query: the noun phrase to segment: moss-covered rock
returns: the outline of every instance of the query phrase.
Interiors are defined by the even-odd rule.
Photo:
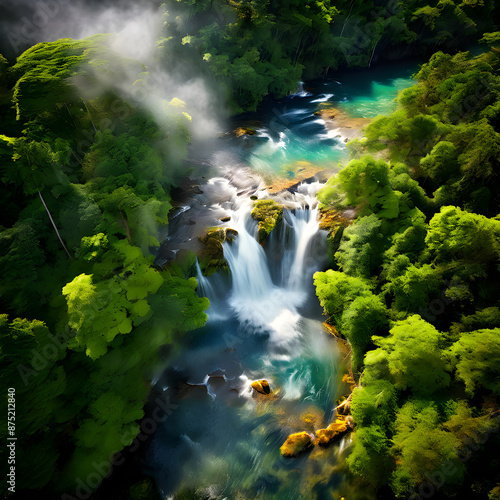
[[[262,380],[258,380],[251,383],[251,387],[257,392],[261,394],[267,395],[271,393],[271,389],[267,380],[263,379]]]
[[[281,221],[283,216],[283,206],[272,200],[259,200],[254,203],[254,207],[251,213],[252,217],[259,222],[258,235],[259,244],[263,242]]]
[[[234,134],[238,137],[240,137],[244,135],[256,135],[257,131],[255,129],[247,127],[239,127],[234,130]]]
[[[325,446],[331,443],[335,438],[339,437],[349,430],[350,427],[347,418],[339,414],[334,422],[329,425],[326,429],[320,429],[316,431],[316,443],[320,445]]]
[[[221,269],[228,269],[228,265],[223,253],[223,249],[222,244],[227,240],[230,244],[238,233],[236,230],[229,228],[219,228],[208,231],[204,236],[198,238],[202,245],[201,249],[198,253],[198,261],[203,274],[208,276]]]
[[[313,440],[310,434],[304,431],[305,432],[300,432],[289,435],[286,441],[280,448],[281,455],[285,457],[294,457],[300,454],[310,448],[313,444]]]

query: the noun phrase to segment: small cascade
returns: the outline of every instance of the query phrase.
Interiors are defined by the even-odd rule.
[[[232,244],[223,243],[224,255],[230,268],[232,280],[232,287],[229,302],[230,306],[236,313],[240,321],[246,321],[252,323],[256,326],[264,326],[270,319],[264,306],[268,300],[273,300],[274,285],[270,274],[266,255],[262,247],[256,240],[257,223],[250,217],[251,205],[247,204],[232,214],[232,227],[238,231],[238,235]]]
[[[312,95],[311,93],[307,92],[304,88],[304,83],[303,81],[299,81],[298,84],[297,91],[293,94],[290,95],[290,97],[307,97]]]
[[[228,317],[228,311],[224,304],[224,294],[225,284],[219,276],[210,278],[204,276],[199,265],[198,261],[196,261],[196,267],[197,273],[196,277],[198,285],[198,295],[203,296],[208,298],[210,302],[210,306],[206,313],[209,322],[226,320]]]
[[[304,274],[308,267],[310,259],[314,260],[314,254],[306,252],[310,249],[312,241],[319,231],[319,225],[316,219],[317,211],[299,210],[291,215],[293,222],[292,227],[294,231],[297,244],[295,250],[295,257],[292,264],[288,283],[288,288],[293,289],[297,289],[304,280]]]
[[[203,275],[197,259],[196,264],[197,275],[196,277],[198,285],[198,291],[200,296],[208,297],[212,305],[212,301],[215,299],[215,295],[213,287],[209,279]]]

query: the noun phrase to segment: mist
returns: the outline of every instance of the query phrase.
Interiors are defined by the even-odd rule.
[[[119,31],[120,23],[134,14],[147,11],[153,12],[163,3],[158,0],[110,0],[106,1],[94,0],[2,0],[0,7],[0,52],[9,59],[15,58],[28,48],[37,43],[45,41],[53,41],[64,37],[79,38],[102,32],[114,32]]]
[[[63,38],[81,39],[99,33],[110,33],[110,48],[124,59],[119,71],[124,77],[113,81],[101,72],[96,72],[96,77],[101,89],[92,89],[92,93],[112,89],[125,100],[150,112],[160,125],[165,118],[162,114],[165,101],[170,102],[174,97],[186,102],[185,112],[192,116],[191,131],[194,143],[213,137],[220,131],[225,115],[221,96],[215,87],[203,78],[198,68],[188,67],[191,63],[177,60],[175,68],[167,69],[162,67],[160,53],[156,43],[162,34],[164,9],[160,8],[161,0],[144,0],[137,2],[130,0],[91,1],[77,0],[5,0],[0,8],[0,31],[3,37],[0,41],[0,52],[12,61],[26,49],[40,42],[48,42]],[[136,64],[126,65],[131,58],[143,64],[143,71],[147,73],[144,86],[132,86],[131,82],[140,79]],[[86,88],[81,88],[82,95],[88,93]]]

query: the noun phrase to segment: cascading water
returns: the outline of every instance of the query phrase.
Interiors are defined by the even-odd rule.
[[[234,149],[228,140],[225,150],[217,153],[212,162],[219,174],[202,185],[203,193],[196,196],[179,213],[174,226],[183,230],[168,236],[171,254],[180,248],[189,248],[201,233],[198,227],[227,226],[239,232],[232,244],[225,242],[222,248],[230,270],[205,277],[197,265],[198,292],[210,299],[207,325],[185,337],[179,349],[170,355],[167,369],[155,379],[154,390],[172,410],[154,434],[145,459],[145,470],[154,477],[164,498],[257,499],[282,500],[335,498],[364,499],[373,498],[371,494],[345,482],[336,466],[349,438],[330,448],[314,447],[312,452],[291,460],[281,457],[279,449],[290,432],[306,431],[312,433],[330,423],[335,401],[345,390],[340,380],[346,369],[336,341],[325,332],[312,281],[313,272],[325,267],[325,232],[319,230],[315,196],[320,184],[305,183],[275,197],[285,208],[282,222],[261,246],[256,240],[257,224],[251,216],[251,195],[267,199],[265,188],[278,173],[283,178],[293,173],[297,161],[307,161],[329,169],[345,156],[345,145],[325,130],[324,125],[314,114],[320,104],[334,99],[362,114],[368,109],[370,117],[378,113],[380,92],[384,106],[396,95],[390,83],[394,79],[396,88],[402,83],[388,73],[374,86],[364,77],[347,85],[334,81],[318,83],[316,93],[305,92],[303,88],[273,108],[269,121],[252,137],[243,137]],[[268,396],[257,396],[250,387],[252,380],[267,379],[273,392]]]
[[[324,330],[312,287],[312,274],[324,265],[326,232],[319,230],[315,195],[320,183],[301,185],[295,194],[282,195],[278,201],[286,207],[282,221],[263,245],[257,242],[257,224],[251,216],[252,202],[248,196],[238,196],[226,185],[226,197],[217,199],[216,206],[223,205],[230,218],[229,226],[239,232],[233,242],[224,242],[224,253],[230,269],[230,279],[225,280],[217,273],[209,278],[203,276],[198,265],[199,292],[211,299],[207,326],[197,332],[182,354],[169,364],[174,368],[164,374],[157,383],[179,408],[156,435],[149,450],[151,461],[161,465],[166,474],[156,477],[162,493],[171,494],[188,484],[218,492],[213,498],[233,497],[239,492],[249,498],[258,498],[257,490],[261,490],[260,498],[297,498],[301,479],[296,477],[295,494],[291,482],[280,479],[290,465],[280,457],[279,448],[290,432],[314,429],[329,423],[338,388],[339,358],[336,342]],[[259,377],[268,380],[274,392],[268,401],[255,399],[250,383]],[[203,480],[196,479],[187,470],[197,470]],[[211,179],[212,185],[224,185],[223,180]],[[259,196],[267,198],[266,191],[259,191]],[[268,492],[267,481],[274,486]],[[214,459],[219,465],[213,471]]]

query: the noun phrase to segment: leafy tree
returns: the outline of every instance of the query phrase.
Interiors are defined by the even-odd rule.
[[[420,162],[420,166],[425,173],[439,185],[443,184],[451,179],[455,179],[460,176],[457,148],[452,143],[447,141],[440,141]]]
[[[314,276],[314,283],[316,287],[316,293],[325,312],[329,317],[328,321],[333,324],[338,325],[342,324],[342,315],[347,306],[357,298],[362,297],[373,296],[369,284],[360,278],[348,276],[341,272],[330,270],[325,272],[317,272]]]
[[[160,274],[149,266],[149,262],[142,256],[142,252],[137,248],[129,245],[125,240],[115,243],[110,252],[114,253],[114,258],[118,261],[122,259],[123,269],[113,277],[94,281],[91,275],[82,274],[66,285],[63,289],[68,305],[69,326],[77,331],[71,348],[85,349],[86,354],[92,359],[96,359],[106,353],[108,346],[118,334],[128,334],[150,314],[150,306],[146,300],[148,295],[153,294],[159,289],[163,282]]]
[[[379,297],[372,295],[358,297],[347,307],[342,317],[342,323],[341,330],[351,344],[352,350],[352,362],[354,367],[361,367],[364,355],[371,344],[372,335],[385,334],[388,328],[387,309]]]
[[[325,205],[333,202],[345,207],[350,206],[357,207],[361,216],[375,213],[380,218],[392,219],[399,215],[398,198],[391,187],[389,180],[389,166],[383,161],[368,157],[364,157],[359,160],[353,160],[344,168],[328,183],[335,186],[333,190],[318,192],[318,199]]]
[[[390,276],[393,280],[385,287],[394,295],[394,300],[393,307],[400,311],[413,312],[417,312],[426,307],[442,286],[443,281],[439,271],[430,265],[426,264],[419,266],[409,263],[409,259],[405,261],[401,259],[394,262],[391,270],[396,276]]]
[[[22,460],[16,463],[17,481],[23,481],[23,488],[39,489],[45,486],[49,481],[56,468],[59,455],[53,441],[53,434],[57,426],[60,397],[66,387],[66,374],[62,366],[58,366],[58,361],[65,357],[66,351],[64,344],[60,345],[60,340],[52,336],[44,323],[37,320],[30,321],[19,317],[9,322],[8,315],[0,315],[0,362],[6,387],[14,387],[16,391],[16,427],[17,447],[31,450]],[[1,432],[3,438],[7,438],[7,426]]]
[[[498,394],[500,393],[500,328],[493,329],[484,329],[462,334],[459,340],[450,348],[450,352],[453,357],[453,363],[456,367],[456,374],[457,378],[463,381],[467,392],[471,395],[481,389],[488,389]]]
[[[344,231],[340,246],[335,256],[340,268],[346,273],[353,276],[358,276],[367,279],[376,271],[380,264],[380,258],[383,252],[386,241],[380,229],[382,221],[374,214],[357,219],[356,223],[346,228]]]
[[[460,440],[455,434],[448,432],[440,426],[440,414],[432,403],[417,400],[406,402],[397,414],[393,439],[393,451],[396,456],[396,467],[391,478],[391,487],[397,496],[406,494],[419,485],[427,481],[429,476],[447,465],[447,473],[444,480],[448,484],[460,484],[464,474],[465,466],[461,460],[458,451]]]
[[[450,382],[450,376],[447,370],[447,363],[441,352],[442,336],[434,327],[425,321],[419,315],[414,315],[405,320],[396,322],[387,337],[374,337],[372,342],[379,347],[365,355],[365,369],[370,379],[375,372],[378,378],[387,378],[400,390],[409,389],[415,395],[429,395],[448,386]]]
[[[446,262],[458,260],[477,263],[481,266],[496,260],[500,257],[500,222],[477,214],[466,212],[456,206],[441,207],[440,213],[436,214],[429,222],[429,230],[425,240],[429,257],[435,262]]]

